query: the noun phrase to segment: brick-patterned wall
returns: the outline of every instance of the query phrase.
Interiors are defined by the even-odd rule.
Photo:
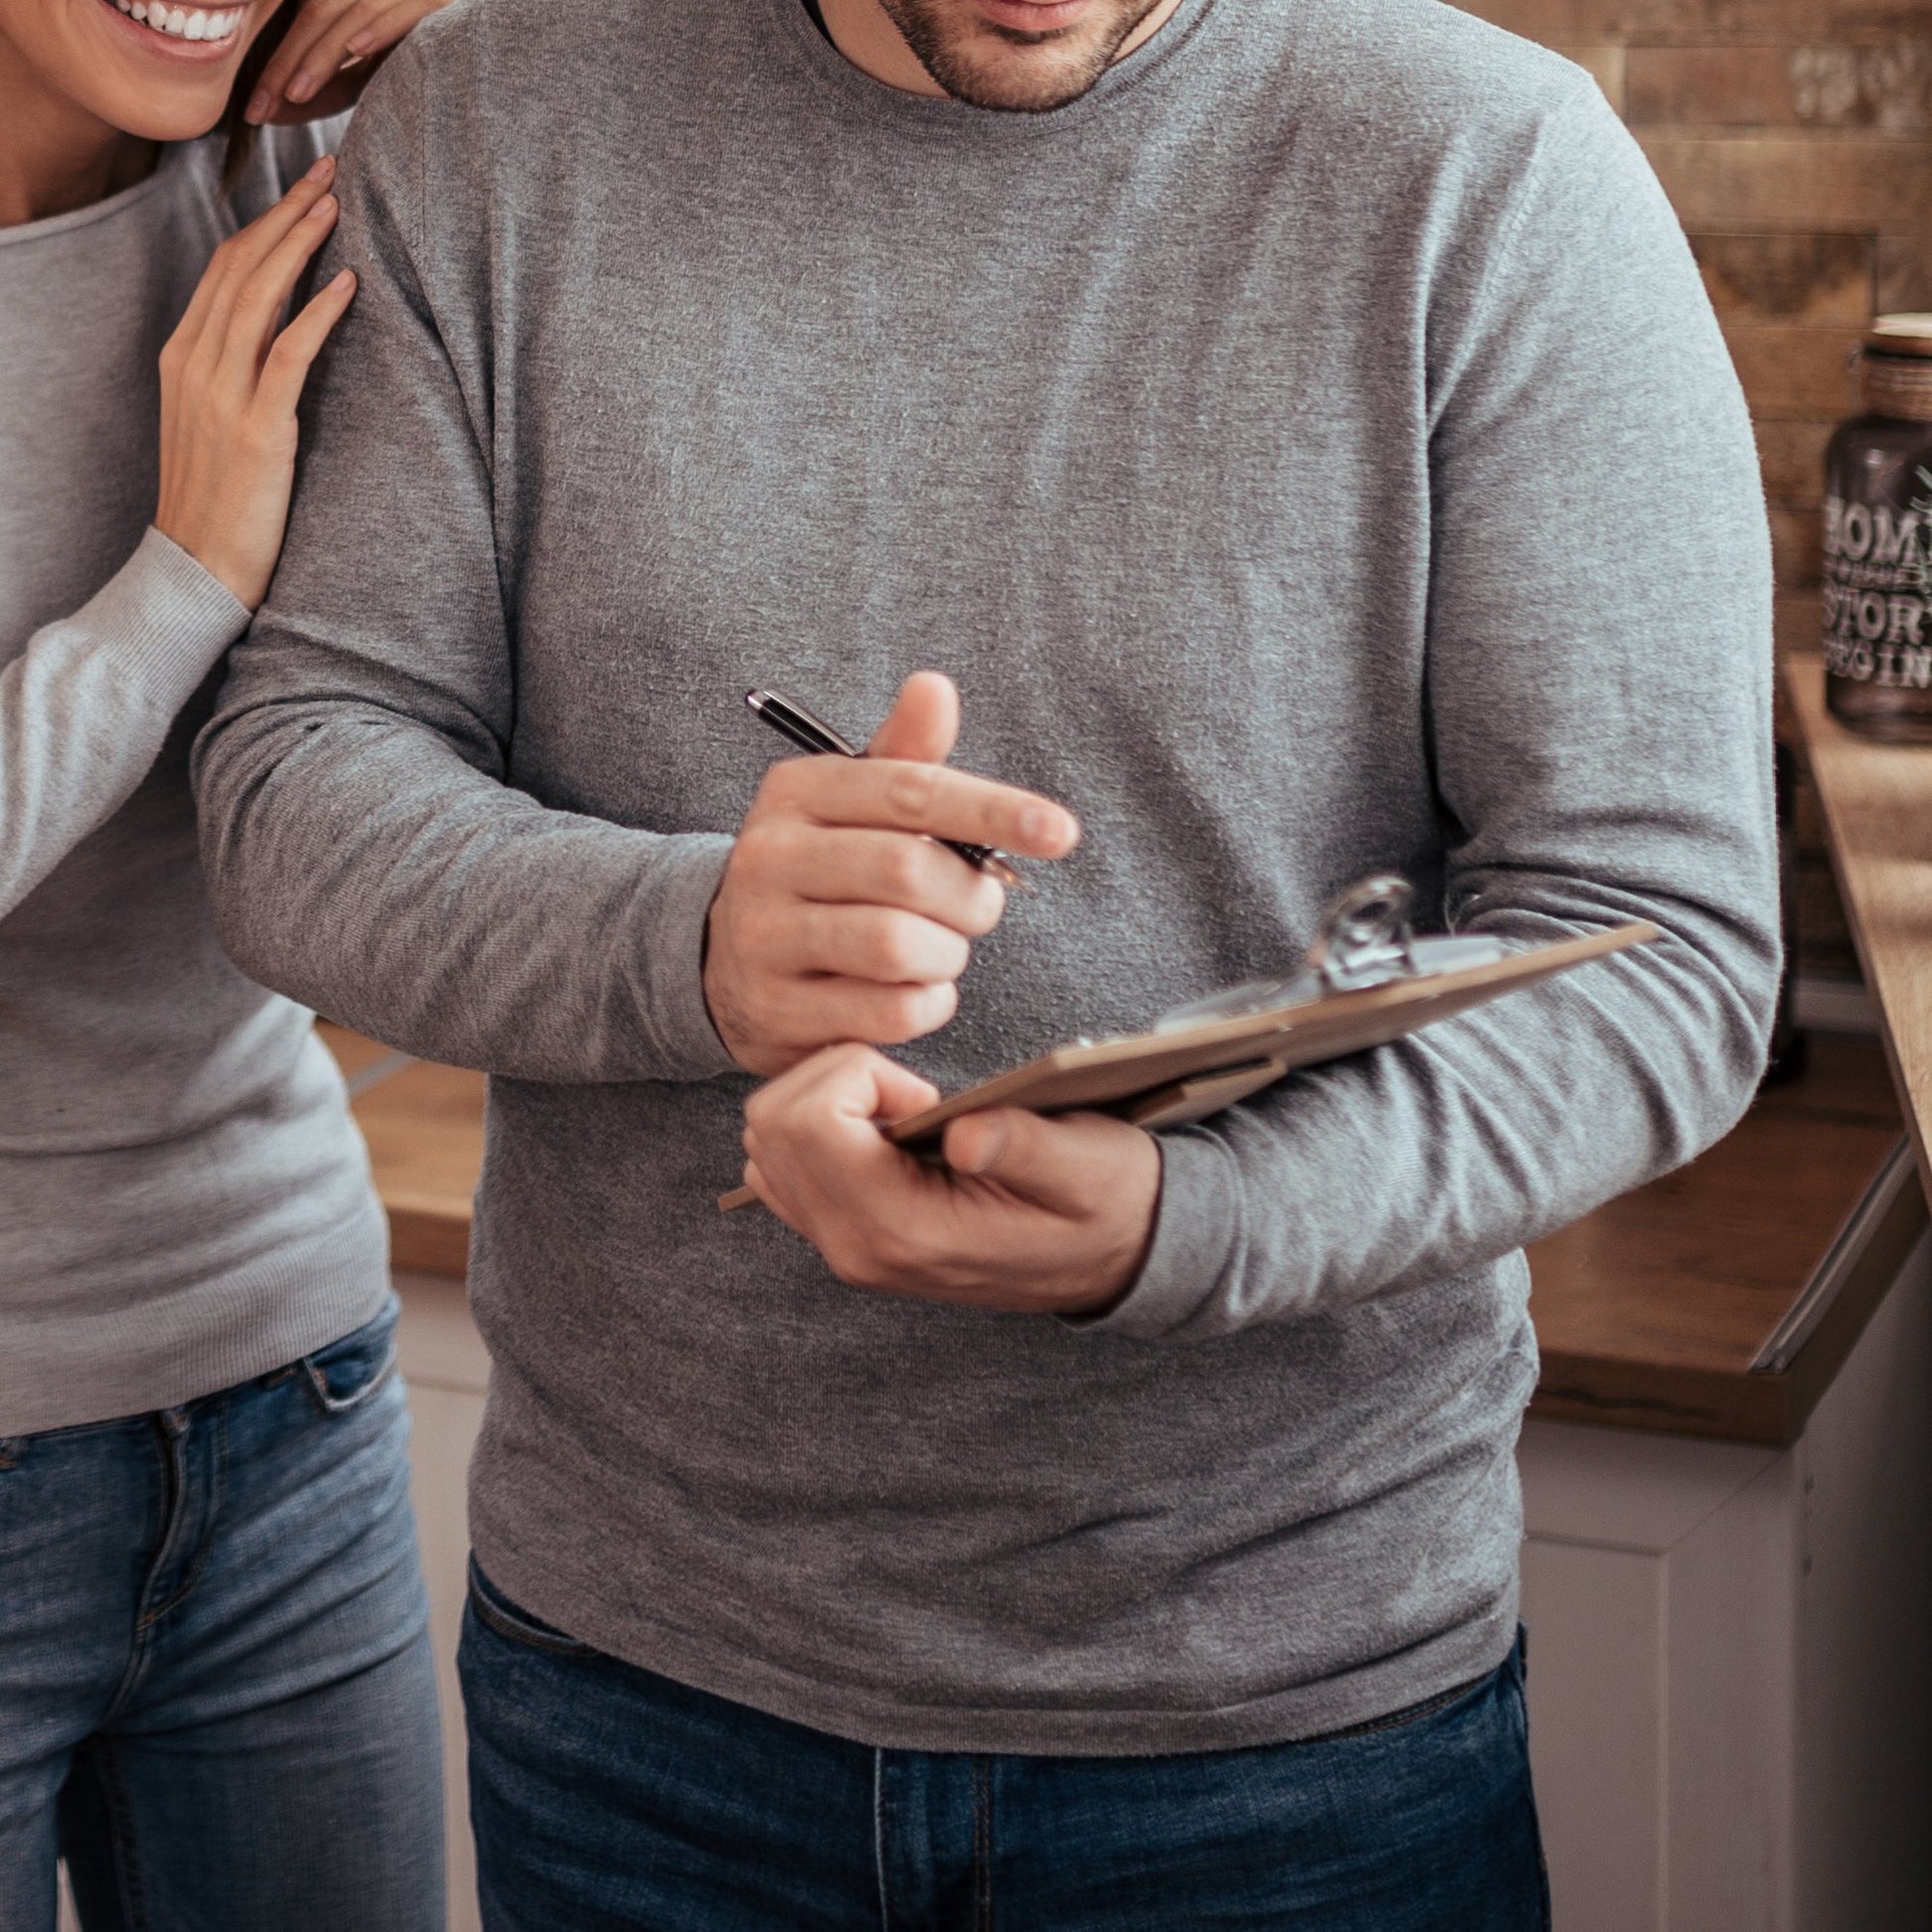
[[[1463,0],[1474,13],[1563,53],[1590,70],[1644,147],[1687,229],[1753,411],[1773,527],[1781,648],[1816,647],[1822,451],[1831,428],[1856,402],[1846,361],[1873,311],[1932,308],[1932,0]],[[1832,977],[1857,975],[1857,966],[1825,859],[1815,800],[1804,787],[1799,800],[1801,969]]]

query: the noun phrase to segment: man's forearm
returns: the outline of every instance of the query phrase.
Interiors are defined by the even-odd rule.
[[[1720,937],[1706,918],[1680,908],[1677,933],[1355,1059],[1299,1074],[1258,1101],[1168,1137],[1160,1222],[1140,1281],[1102,1325],[1142,1337],[1207,1338],[1260,1321],[1303,1319],[1383,1293],[1427,1285],[1496,1259],[1697,1153],[1733,1124],[1759,1078],[1777,966],[1775,943],[1752,929]]]
[[[658,836],[548,808],[473,767],[437,732],[365,702],[291,699],[223,710],[196,749],[205,863],[218,929],[240,966],[262,982],[406,1051],[514,1077],[565,1082],[702,1079],[733,1067],[705,1012],[700,975],[704,921],[731,840],[715,835]]]

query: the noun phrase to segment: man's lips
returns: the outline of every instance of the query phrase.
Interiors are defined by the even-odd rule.
[[[246,2],[219,7],[163,5],[160,0],[150,9],[145,0],[97,0],[111,30],[135,51],[155,58],[192,65],[217,65],[229,59],[237,47],[248,10]],[[131,10],[138,4],[147,19],[137,20]]]
[[[1091,10],[1095,0],[972,0],[973,8],[992,24],[1019,33],[1043,35],[1058,32],[1074,25]]]

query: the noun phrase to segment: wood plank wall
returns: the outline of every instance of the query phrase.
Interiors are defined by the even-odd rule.
[[[1464,0],[1471,12],[1565,54],[1591,71],[1642,144],[1685,225],[1725,333],[1755,420],[1773,529],[1781,649],[1816,648],[1822,449],[1833,425],[1855,406],[1847,360],[1872,312],[1932,308],[1932,0]],[[1825,857],[1822,822],[1807,784],[1798,798],[1800,969],[1826,977],[1856,978],[1858,966]]]

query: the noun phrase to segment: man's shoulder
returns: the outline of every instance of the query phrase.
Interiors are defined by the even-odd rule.
[[[497,121],[489,149],[503,151],[526,142],[530,115],[593,118],[609,94],[642,83],[667,67],[684,67],[706,37],[709,8],[682,8],[667,0],[574,0],[562,9],[552,0],[452,0],[418,25],[407,44],[422,75],[425,112],[434,117],[443,106],[473,107],[508,117]]]
[[[1326,0],[1318,7],[1284,8],[1277,0],[1233,0],[1260,31],[1249,36],[1245,63],[1251,94],[1297,135],[1399,158],[1449,149],[1479,151],[1515,145],[1593,90],[1587,72],[1564,57],[1441,0]]]
[[[375,75],[353,120],[347,157],[351,168],[392,180],[407,175],[437,212],[431,223],[440,252],[463,252],[488,228],[491,209],[536,208],[561,184],[579,201],[598,183],[616,193],[628,169],[640,163],[673,106],[692,92],[702,74],[708,8],[682,9],[672,0],[574,0],[563,9],[550,0],[451,0],[421,22]]]

